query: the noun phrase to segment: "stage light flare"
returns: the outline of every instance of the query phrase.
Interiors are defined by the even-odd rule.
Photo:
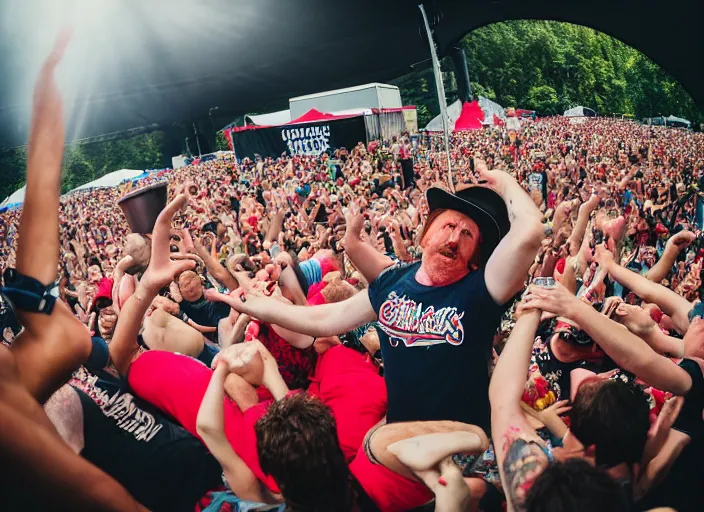
[[[0,4],[0,26],[17,51],[11,58],[12,84],[9,88],[13,114],[22,125],[28,123],[33,88],[37,73],[61,31],[66,28],[72,29],[73,36],[57,74],[57,80],[65,101],[65,117],[68,125],[67,138],[81,137],[86,114],[92,108],[99,108],[103,97],[118,98],[127,97],[169,86],[169,81],[184,80],[202,73],[205,62],[200,63],[198,56],[208,57],[209,42],[215,36],[237,41],[244,25],[253,22],[263,14],[256,2],[245,2],[237,17],[223,17],[222,13],[229,0],[19,0]],[[150,124],[154,120],[144,119],[144,124]]]

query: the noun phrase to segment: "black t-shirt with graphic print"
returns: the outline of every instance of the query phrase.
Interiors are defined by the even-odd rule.
[[[393,266],[383,272],[369,287],[370,302],[379,319],[377,323],[386,336],[380,336],[388,396],[388,422],[436,420],[453,420],[477,425],[488,431],[490,420],[488,393],[489,375],[488,370],[493,338],[505,308],[496,304],[486,288],[484,269],[472,272],[458,282],[442,287],[424,286],[417,282],[415,276],[422,263]]]
[[[121,483],[141,504],[154,511],[192,511],[197,503],[207,492],[222,486],[222,471],[220,465],[199,440],[155,408],[131,394],[125,382],[104,371],[91,372],[81,367],[69,382],[78,393],[82,404],[84,420],[84,446],[81,455]]]

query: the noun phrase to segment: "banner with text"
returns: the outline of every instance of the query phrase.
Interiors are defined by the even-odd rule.
[[[257,155],[264,157],[278,157],[285,153],[290,156],[299,155],[317,156],[341,147],[352,149],[359,142],[367,143],[364,116],[352,117],[307,123],[246,130],[231,133],[234,149],[238,159],[246,157],[253,158]]]

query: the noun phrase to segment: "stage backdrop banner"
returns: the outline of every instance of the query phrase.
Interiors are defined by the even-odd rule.
[[[301,155],[317,156],[341,147],[345,147],[350,150],[360,142],[367,143],[367,137],[364,116],[356,116],[308,123],[304,123],[246,130],[232,133],[235,152],[238,159],[247,157],[254,158],[256,154],[265,157],[278,157],[285,153],[290,156]]]

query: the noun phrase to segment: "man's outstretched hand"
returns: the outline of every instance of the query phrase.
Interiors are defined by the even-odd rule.
[[[354,201],[349,204],[348,212],[345,217],[346,223],[346,228],[345,237],[358,238],[362,229],[364,222],[364,217],[358,204]]]
[[[439,473],[438,484],[432,489],[435,495],[435,508],[436,512],[461,512],[471,510],[471,497],[470,490],[462,475],[462,472],[449,456],[439,464]]]
[[[50,109],[52,113],[57,113],[61,116],[62,101],[58,89],[56,85],[54,73],[64,54],[72,35],[72,30],[64,30],[59,36],[51,52],[45,60],[38,76],[35,86],[33,98],[33,126],[36,126],[36,122],[42,117],[46,116],[46,111]]]
[[[559,283],[556,283],[555,288],[546,288],[534,285],[530,286],[524,300],[524,308],[536,309],[555,314],[561,317],[568,318],[572,317],[575,309],[582,301]]]
[[[184,260],[176,261],[171,259],[170,246],[170,232],[172,220],[177,211],[186,204],[188,197],[184,194],[178,194],[162,211],[157,218],[152,235],[151,258],[149,265],[140,283],[151,293],[156,294],[162,288],[166,286],[173,280],[175,276],[185,271],[195,269],[195,262],[191,260]]]
[[[67,31],[60,36],[51,52],[44,62],[35,84],[32,116],[27,159],[27,179],[25,201],[19,229],[19,237],[21,241],[17,250],[17,268],[19,272],[34,278],[45,284],[49,284],[56,279],[57,262],[60,254],[57,226],[59,222],[59,200],[62,162],[65,137],[62,100],[56,82],[54,74],[72,34]]]

